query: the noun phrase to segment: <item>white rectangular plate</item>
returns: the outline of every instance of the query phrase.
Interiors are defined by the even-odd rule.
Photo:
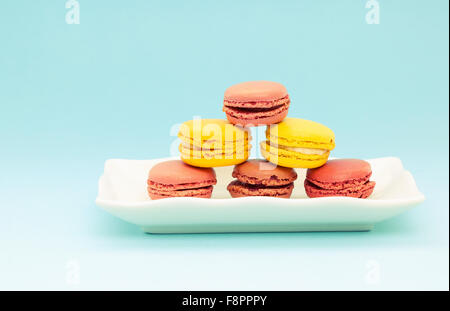
[[[303,186],[306,170],[296,169],[298,176],[291,199],[267,197],[255,197],[231,198],[225,187],[232,181],[232,166],[215,168],[218,183],[214,188],[212,199],[190,198],[171,198],[152,201],[147,194],[147,176],[151,167],[159,162],[174,159],[168,158],[149,160],[132,160],[112,159],[106,161],[104,171],[99,181],[99,189],[96,204],[112,214],[128,222],[136,224],[149,233],[196,233],[219,232],[282,232],[305,231],[364,231],[371,230],[374,224],[399,214],[424,201],[424,195],[419,191],[411,174],[404,169],[400,159],[391,157],[369,160],[373,170],[372,180],[376,181],[376,186],[372,195],[367,199],[362,199],[343,197],[307,198]]]

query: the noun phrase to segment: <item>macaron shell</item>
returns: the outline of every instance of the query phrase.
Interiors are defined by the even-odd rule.
[[[238,179],[240,182],[253,185],[270,186],[280,186],[293,183],[297,178],[297,173],[291,168],[277,166],[270,162],[263,160],[254,160],[249,160],[239,165],[236,165],[232,173],[233,177]]]
[[[244,148],[248,145],[251,140],[251,136],[247,136],[246,138],[233,140],[221,141],[206,140],[202,141],[195,141],[191,139],[183,137],[180,137],[180,139],[184,145],[188,146],[193,149],[195,148],[202,149],[227,149],[227,150],[231,149]]]
[[[267,81],[249,81],[233,85],[226,90],[224,96],[224,100],[229,101],[247,102],[258,101],[271,101],[283,98],[288,95],[286,88],[281,84],[277,82]]]
[[[341,183],[358,180],[362,183],[368,181],[371,176],[372,172],[370,164],[366,161],[358,159],[335,159],[329,161],[319,169],[314,169],[308,170],[306,178],[311,180],[314,183],[320,186],[320,184],[326,184]]]
[[[370,181],[364,184],[353,187],[341,187],[341,189],[323,189],[312,183],[309,180],[305,179],[304,185],[306,193],[310,198],[324,197],[337,196],[341,196],[359,198],[365,199],[371,195],[374,189],[376,182]]]
[[[294,187],[293,183],[287,185],[275,187],[260,187],[242,183],[238,180],[234,180],[226,187],[232,197],[234,198],[252,196],[266,196],[282,198],[290,198]]]
[[[189,197],[206,198],[210,198],[212,194],[213,189],[212,185],[207,187],[199,188],[195,189],[177,190],[165,190],[155,189],[148,186],[148,193],[151,199],[154,200],[173,197]]]
[[[210,142],[214,143],[221,142],[224,144],[228,141],[232,141],[247,140],[249,136],[248,130],[235,126],[226,120],[220,119],[198,119],[194,120],[190,120],[183,123],[180,127],[178,135],[179,138],[184,141],[194,145],[200,145],[204,142]]]
[[[181,153],[181,160],[187,164],[197,167],[204,167],[208,168],[225,166],[236,165],[245,162],[249,156],[249,152],[247,152],[242,155],[237,155],[239,156],[234,155],[233,158],[196,158],[186,154]]]
[[[159,163],[153,166],[150,170],[148,176],[148,182],[158,184],[165,185],[170,188],[184,189],[191,188],[185,185],[195,185],[192,187],[199,187],[199,185],[213,185],[217,183],[215,173],[213,169],[201,169],[187,165],[179,160],[172,160]],[[181,185],[181,187],[176,187],[176,185]]]
[[[272,146],[269,146],[268,141],[264,141],[260,143],[260,149],[261,153],[265,159],[271,162],[280,166],[288,167],[293,168],[316,168],[324,165],[327,161],[330,153],[328,152],[321,155],[304,154],[283,149]]]
[[[333,150],[335,147],[335,136],[332,130],[321,124],[313,121],[295,118],[291,118],[287,117],[281,122],[267,128],[266,133],[266,138],[274,144],[292,147],[307,147],[321,149]]]

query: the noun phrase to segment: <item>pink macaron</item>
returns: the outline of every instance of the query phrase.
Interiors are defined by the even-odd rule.
[[[286,89],[282,84],[276,82],[266,81],[250,81],[233,85],[226,90],[224,95],[223,110],[226,114],[228,120],[233,124],[246,127],[262,125],[268,125],[277,123],[283,120],[287,115],[290,103],[290,99]]]
[[[149,172],[147,183],[147,188],[150,198],[154,200],[158,199],[174,197],[187,197],[210,198],[212,194],[213,187],[217,182],[215,172],[212,168],[204,168],[194,167],[186,164],[180,160],[173,160],[159,163],[153,166]]]
[[[249,196],[267,196],[283,198],[290,198],[294,186],[293,182],[297,179],[297,173],[291,168],[277,166],[265,160],[251,160],[235,166],[232,174],[237,180],[232,181],[227,188],[233,198]]]
[[[369,163],[365,161],[357,159],[338,159],[334,160],[330,160],[320,168],[308,169],[304,184],[307,195],[311,198],[334,196],[343,196],[359,198],[366,198],[371,195],[375,186],[375,182],[370,180],[372,173],[371,167]]]

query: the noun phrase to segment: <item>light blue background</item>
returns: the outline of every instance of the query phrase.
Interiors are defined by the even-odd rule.
[[[380,0],[380,25],[367,25],[365,0],[325,1],[132,1],[80,0],[80,25],[65,24],[65,0],[8,0],[0,3],[0,289],[213,289],[295,290],[304,289],[448,289],[449,197],[448,1]],[[148,159],[169,156],[170,126],[196,116],[224,118],[221,110],[223,91],[236,82],[264,79],[278,81],[286,85],[292,99],[290,115],[322,122],[335,131],[338,144],[332,156],[370,158],[396,155],[412,173],[428,200],[417,208],[378,225],[371,233],[217,234],[213,235],[145,235],[136,227],[115,218],[94,205],[98,179],[108,158]],[[372,285],[367,278],[372,260],[379,267],[380,279]],[[79,268],[79,284],[69,283],[75,265]]]

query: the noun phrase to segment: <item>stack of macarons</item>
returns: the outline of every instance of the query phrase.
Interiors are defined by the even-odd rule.
[[[353,159],[328,161],[330,153],[335,147],[335,136],[332,130],[322,124],[308,120],[287,117],[288,111],[291,101],[286,88],[280,83],[268,81],[253,81],[236,84],[228,88],[224,93],[223,108],[227,119],[195,119],[184,122],[180,127],[178,136],[181,141],[179,148],[181,161],[169,161],[156,164],[150,171],[148,177],[148,192],[151,199],[175,197],[191,197],[210,198],[216,181],[214,167],[236,165],[231,176],[237,178],[226,187],[232,197],[257,196],[268,196],[282,198],[289,198],[294,188],[294,181],[298,178],[294,168],[308,169],[304,183],[306,193],[309,197],[340,196],[367,198],[373,191],[376,182],[370,181],[371,171],[369,162]],[[260,143],[260,149],[265,160],[248,160],[251,149],[249,127],[266,125],[266,140]]]

